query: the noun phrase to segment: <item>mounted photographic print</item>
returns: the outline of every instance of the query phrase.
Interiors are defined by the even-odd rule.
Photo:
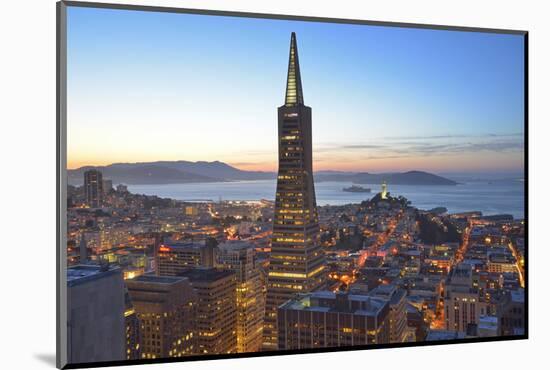
[[[58,317],[58,368],[135,364],[519,339],[527,339],[527,57],[527,32],[94,3],[58,2]]]

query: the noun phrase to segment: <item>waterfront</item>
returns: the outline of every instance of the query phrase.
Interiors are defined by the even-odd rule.
[[[505,181],[467,181],[455,186],[440,186],[390,185],[388,189],[392,195],[397,196],[402,195],[411,201],[412,205],[420,209],[431,209],[437,207],[446,207],[450,213],[470,211],[481,211],[484,215],[503,214],[511,214],[516,218],[524,218],[524,183],[515,179]],[[153,185],[128,185],[130,192],[148,195],[156,195],[162,197],[190,201],[208,201],[231,200],[245,200],[249,201],[263,199],[274,200],[276,180],[258,180],[254,181]],[[348,187],[352,184],[348,182],[315,182],[315,188],[318,205],[340,205],[350,203],[357,203],[372,198],[380,189],[380,184],[362,184],[362,186],[372,188],[372,193],[353,193],[341,191],[344,187]]]

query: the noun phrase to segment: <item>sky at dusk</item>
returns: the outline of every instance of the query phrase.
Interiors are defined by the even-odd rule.
[[[314,170],[343,170],[376,172],[422,170],[439,173],[466,172],[523,172],[524,126],[524,68],[522,36],[403,28],[306,22],[68,7],[68,167],[162,160],[222,161],[247,170],[277,170],[277,109],[284,101],[290,33],[296,31],[305,104],[312,108]]]

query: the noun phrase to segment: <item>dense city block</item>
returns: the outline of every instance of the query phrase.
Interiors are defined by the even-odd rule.
[[[272,246],[272,232],[275,204],[266,200],[252,201],[185,202],[130,193],[123,184],[115,188],[99,174],[94,174],[100,181],[69,189],[67,261],[68,267],[69,321],[74,361],[174,357],[202,354],[266,351],[263,338]],[[310,292],[297,292],[277,306],[277,344],[266,349],[299,349],[515,335],[524,334],[524,222],[506,215],[485,217],[478,211],[450,215],[445,209],[419,210],[403,197],[390,195],[385,184],[380,192],[359,204],[317,207],[319,222],[319,241],[324,254],[323,284]],[[285,277],[299,286],[303,278],[297,274]],[[103,340],[99,330],[108,331],[109,341]],[[86,190],[95,185],[98,191]]]

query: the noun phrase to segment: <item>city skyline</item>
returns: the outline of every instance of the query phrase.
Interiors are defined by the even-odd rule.
[[[273,128],[273,101],[283,101],[281,82],[286,72],[281,60],[290,32],[297,32],[301,40],[301,62],[306,73],[301,77],[306,90],[305,103],[316,107],[313,135],[313,170],[388,171],[423,170],[434,172],[523,172],[523,44],[521,36],[354,25],[142,12],[115,10],[70,8],[68,19],[68,167],[163,160],[222,161],[241,169],[276,171],[276,132]],[[250,137],[242,137],[239,132],[248,132]],[[208,127],[208,138],[204,134],[204,127]],[[131,132],[132,140],[123,139]]]
[[[403,29],[264,20],[218,17],[214,28],[210,16],[201,16],[201,26],[185,16],[135,12],[119,18],[119,10],[77,20],[80,28],[95,31],[85,43],[88,56],[77,52],[82,35],[69,24],[69,90],[68,153],[90,153],[96,162],[122,156],[115,162],[172,159],[223,161],[245,169],[277,170],[275,183],[273,174],[239,172],[219,163],[171,163],[128,165],[67,171],[65,237],[61,242],[67,282],[67,321],[60,320],[66,334],[66,363],[80,365],[101,361],[186,360],[202,356],[267,354],[408,345],[422,343],[526,338],[527,249],[523,171],[512,177],[489,178],[498,171],[521,170],[523,150],[514,85],[520,82],[513,70],[509,48],[492,39],[485,46],[480,40],[490,35],[428,31]],[[315,170],[377,171],[413,170],[485,170],[483,175],[460,182],[420,172],[393,175],[351,174],[314,174]],[[86,125],[78,124],[74,114],[90,121]],[[99,67],[92,71],[73,59]],[[263,115],[265,102],[275,114]],[[286,48],[278,49],[284,31]],[[110,25],[111,15],[122,22]]]

